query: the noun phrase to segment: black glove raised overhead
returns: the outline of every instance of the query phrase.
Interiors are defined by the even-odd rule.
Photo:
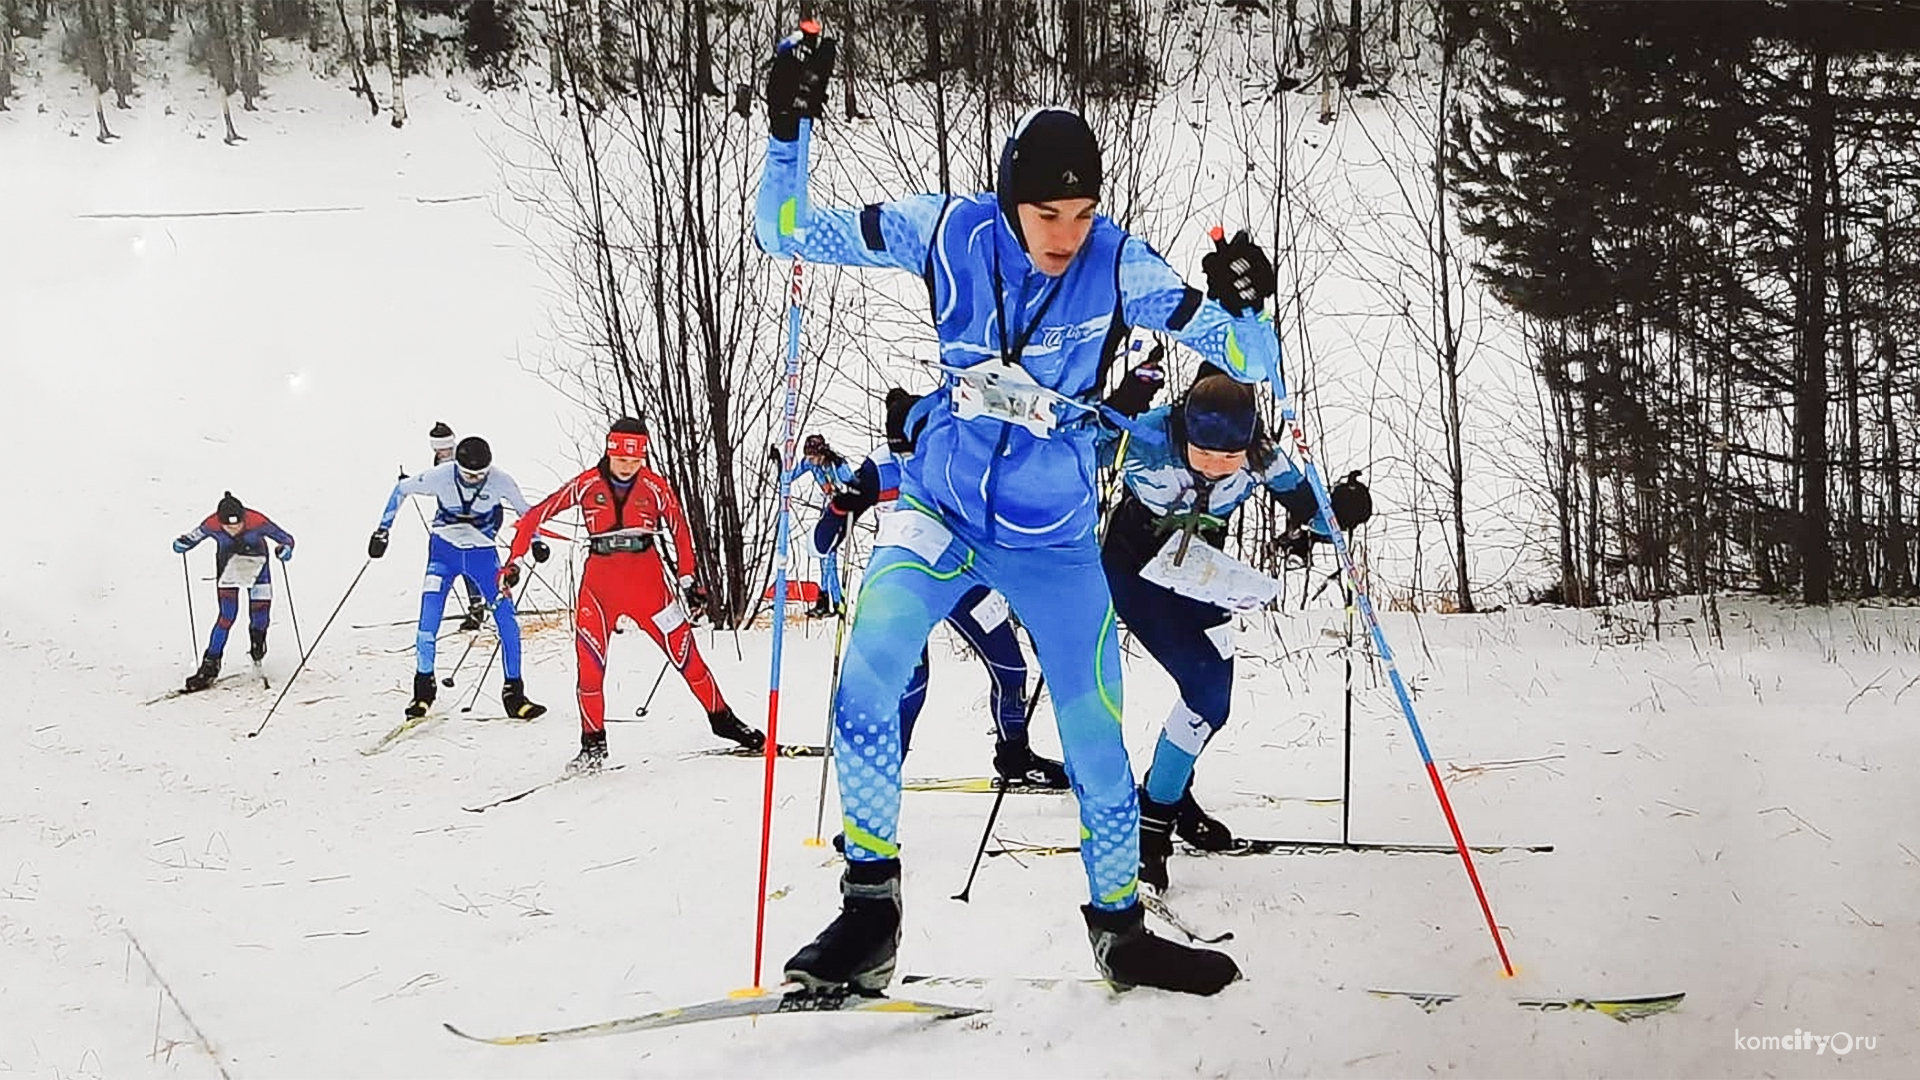
[[[1251,238],[1247,230],[1241,229],[1229,240],[1223,240],[1216,229],[1215,250],[1203,258],[1203,269],[1207,278],[1209,295],[1235,316],[1258,310],[1275,293],[1276,279],[1274,268],[1266,255]]]
[[[531,553],[536,563],[544,563],[549,559],[551,552],[549,545],[543,540],[537,538],[531,541],[530,548]]]
[[[1165,374],[1161,365],[1164,357],[1164,346],[1156,345],[1150,352],[1147,359],[1126,373],[1121,382],[1103,403],[1125,416],[1135,417],[1151,408],[1153,400],[1165,382]]]
[[[801,118],[816,120],[822,115],[836,51],[834,39],[819,37],[819,25],[810,20],[801,23],[801,28],[781,41],[776,47],[767,82],[767,99],[771,135],[783,141],[797,140]]]

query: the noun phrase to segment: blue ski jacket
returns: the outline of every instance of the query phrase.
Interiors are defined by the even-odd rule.
[[[905,492],[990,543],[1012,548],[1070,545],[1090,540],[1097,517],[1094,457],[1099,428],[1097,405],[1108,360],[1134,327],[1171,334],[1238,379],[1278,383],[1279,343],[1270,319],[1250,313],[1237,318],[1185,282],[1153,248],[1101,215],[1064,276],[1052,278],[1036,270],[991,193],[960,195],[924,194],[853,210],[810,207],[806,192],[808,125],[796,141],[770,140],[757,204],[756,237],[764,252],[826,263],[904,270],[923,278],[939,343],[943,384],[916,408],[927,419],[914,456],[906,463]],[[1053,415],[1051,430],[1042,432],[990,415],[959,416],[955,393],[967,368],[1003,360],[1015,364],[1040,386]]]

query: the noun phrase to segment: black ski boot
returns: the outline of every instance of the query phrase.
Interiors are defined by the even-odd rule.
[[[484,623],[487,613],[487,608],[483,600],[476,596],[471,599],[465,615],[458,627],[459,631],[478,631]]]
[[[266,639],[266,629],[250,629],[250,642],[249,657],[256,665],[262,661],[267,652]]]
[[[757,753],[765,747],[765,737],[763,733],[747,725],[737,717],[730,707],[724,707],[720,710],[709,714],[710,727],[715,735],[735,742],[748,751]]]
[[[532,719],[544,714],[547,707],[530,701],[525,695],[523,681],[519,678],[511,678],[504,681],[502,692],[502,701],[507,717],[517,719]]]
[[[414,679],[413,698],[405,710],[405,717],[415,719],[425,716],[435,700],[437,693],[437,682],[432,672],[416,672]]]
[[[1167,862],[1173,847],[1172,831],[1178,804],[1157,803],[1149,797],[1144,784],[1139,791],[1140,819],[1140,862],[1138,874],[1141,882],[1162,891],[1167,889],[1169,881]]]
[[[842,875],[843,908],[839,915],[816,938],[787,961],[784,972],[788,981],[799,983],[810,990],[850,988],[874,995],[884,990],[893,979],[900,936],[901,916],[900,863],[897,859],[850,862]]]
[[[993,765],[1003,783],[1054,790],[1067,790],[1070,786],[1070,781],[1063,764],[1033,753],[1025,739],[1000,741],[996,746]]]
[[[1190,783],[1187,791],[1175,806],[1174,831],[1179,838],[1197,850],[1205,852],[1222,852],[1232,850],[1237,842],[1228,827],[1202,810],[1194,799]]]
[[[826,592],[822,590],[817,597],[814,605],[804,613],[809,618],[820,618],[829,617],[835,614],[834,609]]]
[[[221,668],[221,656],[207,652],[203,657],[200,667],[184,681],[183,692],[188,693],[196,692],[206,689],[218,678]]]
[[[605,730],[593,732],[582,731],[580,742],[581,749],[578,755],[570,761],[565,770],[568,775],[600,772],[608,755]]]
[[[1213,995],[1242,976],[1236,964],[1228,955],[1214,950],[1189,947],[1154,935],[1144,927],[1144,909],[1137,903],[1121,911],[1104,911],[1085,904],[1082,908],[1099,973],[1119,988],[1146,986],[1199,995]]]

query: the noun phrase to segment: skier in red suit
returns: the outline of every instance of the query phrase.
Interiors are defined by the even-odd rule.
[[[707,593],[694,582],[694,549],[684,517],[666,478],[644,466],[647,429],[641,420],[623,417],[612,425],[602,459],[520,516],[502,579],[507,580],[547,519],[578,506],[586,522],[589,550],[576,602],[577,695],[582,725],[581,750],[569,767],[572,771],[598,771],[607,757],[603,687],[609,636],[621,616],[628,616],[662,648],[707,712],[712,732],[755,752],[764,747],[764,734],[744,724],[726,703],[696,644],[686,610],[703,608]],[[679,590],[674,587],[658,546],[671,539]]]

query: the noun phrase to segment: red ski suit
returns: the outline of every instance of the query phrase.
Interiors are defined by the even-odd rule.
[[[690,533],[667,480],[643,466],[628,485],[616,485],[604,460],[583,472],[519,517],[508,560],[521,560],[544,521],[570,508],[579,506],[587,526],[589,551],[576,603],[577,694],[583,732],[603,732],[605,713],[603,690],[609,635],[620,616],[627,615],[664,650],[698,700],[710,714],[728,707],[696,646],[693,632],[656,545],[671,534],[678,567],[688,572],[695,563]],[[646,544],[645,550],[594,551],[610,542]]]

